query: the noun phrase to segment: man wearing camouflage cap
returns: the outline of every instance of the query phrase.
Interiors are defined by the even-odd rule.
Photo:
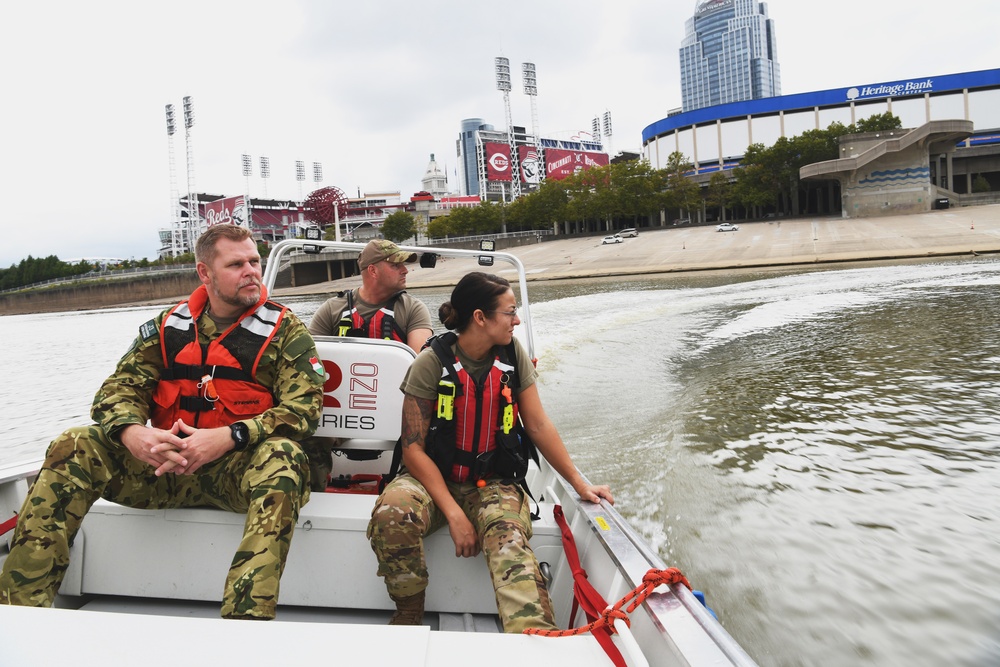
[[[358,261],[362,282],[360,288],[339,293],[324,303],[310,320],[309,329],[313,335],[348,336],[390,339],[405,343],[418,353],[432,332],[429,310],[424,304],[405,292],[408,270],[406,265],[416,261],[417,253],[404,251],[389,240],[377,239],[369,242],[361,252]]]
[[[95,424],[69,429],[53,441],[19,515],[11,550],[0,574],[0,603],[50,607],[69,564],[70,546],[92,504],[100,497],[131,507],[155,509],[194,506],[209,506],[246,514],[245,532],[226,577],[221,612],[225,618],[273,619],[277,604],[280,580],[299,510],[309,500],[308,459],[298,442],[316,431],[322,407],[323,370],[311,336],[298,318],[282,306],[269,300],[261,281],[260,255],[248,230],[234,225],[219,223],[199,237],[195,253],[201,286],[187,299],[140,326],[137,338],[96,394],[91,413]]]
[[[309,331],[314,335],[362,337],[394,340],[406,344],[418,353],[432,333],[430,314],[425,304],[405,292],[407,265],[417,260],[417,253],[401,250],[397,245],[387,239],[374,239],[365,246],[358,259],[362,282],[361,287],[339,293],[325,302],[314,315],[309,325]],[[336,445],[336,440],[329,438],[312,438],[304,444],[309,456],[311,465],[312,490],[319,491],[325,490],[327,478],[332,468],[331,448]]]

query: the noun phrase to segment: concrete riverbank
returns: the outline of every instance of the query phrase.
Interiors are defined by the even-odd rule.
[[[717,232],[715,225],[642,229],[638,237],[626,239],[620,244],[601,245],[601,237],[564,238],[510,249],[525,265],[528,280],[552,280],[696,271],[778,267],[824,263],[970,255],[1000,252],[1000,204],[881,218],[847,219],[836,217],[785,219],[740,223],[738,232]],[[435,269],[412,268],[407,280],[410,288],[452,285],[470,268],[468,262],[455,267],[441,261]],[[275,296],[327,293],[359,284],[358,277],[299,287],[278,289]]]
[[[625,239],[621,244],[601,245],[601,236],[561,238],[509,249],[525,264],[528,280],[555,280],[697,271],[770,268],[838,262],[874,261],[1000,253],[1000,204],[933,211],[920,214],[858,219],[832,217],[781,219],[741,223],[737,232],[717,232],[715,225],[691,227],[642,228],[638,237]],[[57,297],[27,305],[0,298],[0,314],[7,314],[121,306],[175,303],[189,293],[163,290],[155,297],[137,291],[131,295],[118,292],[105,298],[76,290],[74,298],[60,305]],[[452,285],[471,268],[470,263],[442,261],[432,270],[414,265],[407,279],[410,289]],[[361,284],[357,277],[275,290],[273,297],[329,293]]]

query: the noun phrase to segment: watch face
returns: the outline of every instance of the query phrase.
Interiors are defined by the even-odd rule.
[[[242,423],[231,424],[232,435],[237,449],[242,449],[248,444],[249,436],[249,431],[247,426]]]

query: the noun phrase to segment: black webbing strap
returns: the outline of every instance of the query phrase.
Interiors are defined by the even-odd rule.
[[[175,364],[161,370],[160,380],[199,380],[206,375],[210,375],[214,379],[253,381],[253,377],[241,369],[221,366],[201,365]]]
[[[179,400],[179,405],[182,410],[190,412],[202,412],[214,410],[214,402],[199,396],[181,396]]]

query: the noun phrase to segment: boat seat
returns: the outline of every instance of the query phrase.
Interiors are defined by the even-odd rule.
[[[403,394],[399,389],[406,372],[415,356],[411,348],[399,342],[373,339],[314,336],[316,345],[326,373],[323,412],[315,436],[337,438],[339,449],[365,449],[383,451],[392,449],[401,432]]]
[[[88,514],[77,537],[62,590],[66,595],[99,594],[194,600],[221,600],[224,578],[243,533],[245,515],[209,508],[186,508],[163,510],[139,510],[99,500]],[[382,580],[376,575],[377,563],[365,534],[376,496],[368,494],[314,493],[300,515],[281,583],[280,604],[365,609],[393,609]],[[401,430],[402,394],[398,388],[414,354],[410,348],[397,342],[356,338],[315,337],[326,373],[323,414],[317,435],[341,439],[338,449],[392,450]],[[497,608],[484,559],[456,559],[449,531],[441,530],[425,539],[430,581],[426,605],[428,611],[494,614]],[[533,547],[540,560],[560,561],[561,538],[549,507],[534,527]],[[389,457],[382,455],[381,460],[356,462],[355,472],[385,467]]]
[[[187,508],[143,511],[99,499],[86,518],[72,550],[70,571],[63,583],[62,593],[70,595],[95,594],[214,601],[221,600],[224,578],[243,533],[245,515],[211,508]],[[377,562],[365,534],[376,496],[315,492],[300,514],[280,588],[280,604],[361,609],[393,609],[382,580],[377,575]],[[426,610],[455,613],[493,614],[497,609],[484,558],[456,558],[449,531],[441,529],[425,540],[430,583],[427,594]],[[539,560],[558,564],[562,551],[560,531],[552,518],[552,504],[541,503],[541,519],[533,523],[532,546]]]

